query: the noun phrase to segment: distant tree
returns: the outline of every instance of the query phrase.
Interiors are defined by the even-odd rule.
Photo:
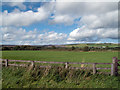
[[[11,48],[9,47],[2,47],[2,50],[11,50]]]
[[[40,46],[38,46],[37,49],[40,50],[43,48]]]
[[[20,46],[20,50],[26,50],[26,46]]]
[[[75,48],[76,47],[72,46],[72,50],[75,50]]]
[[[109,48],[109,46],[106,46],[105,49],[108,50]]]
[[[80,46],[79,50],[81,51],[82,49]]]
[[[56,48],[53,44],[52,49],[56,49]]]
[[[33,49],[31,50],[37,50],[39,49],[35,46],[31,48]]]
[[[89,51],[89,47],[87,46],[86,45],[83,49],[83,51]]]
[[[13,50],[20,50],[20,46],[15,46],[14,48],[13,46]]]

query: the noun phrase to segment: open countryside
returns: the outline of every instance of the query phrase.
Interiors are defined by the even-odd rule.
[[[2,58],[5,59],[21,60],[31,60],[35,61],[33,60],[44,61],[50,61],[65,62],[79,62],[83,61],[88,62],[101,62],[108,63],[112,62],[112,57],[116,56],[117,57],[118,57],[118,53],[117,51],[113,51],[99,52],[84,52],[68,51],[3,51],[2,54]]]
[[[21,90],[24,88],[37,89],[37,88],[43,90],[46,88],[54,89],[61,88],[59,89],[69,88],[73,88],[71,89],[78,88],[96,88],[100,89],[105,88],[109,88],[120,89],[120,59],[119,54],[120,48],[118,26],[118,10],[119,6],[118,0],[114,2],[109,2],[108,0],[104,0],[104,2],[100,0],[85,0],[81,2],[81,0],[77,0],[77,2],[74,0],[35,0],[35,2],[32,0],[12,0],[9,2],[5,0],[2,0],[0,4],[1,9],[0,16],[3,18],[0,18],[1,23],[0,26],[0,64],[0,89],[9,89],[13,88],[15,89],[19,88]]]
[[[119,76],[113,76],[104,74],[97,74],[93,75],[91,70],[83,70],[77,69],[69,70],[71,69],[66,69],[59,64],[35,64],[35,65],[34,69],[29,70],[29,67],[26,68],[22,67],[15,67],[11,66],[7,67],[3,67],[3,75],[4,73],[3,79],[4,79],[3,83],[3,87],[15,87],[13,88],[19,87],[26,88],[31,87],[31,88],[35,87],[40,88],[46,87],[49,88],[61,88],[59,87],[66,88],[70,87],[79,88],[110,88],[110,87],[114,88],[118,88],[120,82],[119,79],[120,79]],[[76,62],[103,63],[112,63],[112,58],[114,57],[118,57],[116,58],[120,59],[118,55],[118,50],[107,50],[99,51],[101,50],[90,51],[72,50],[73,46],[69,47],[68,45],[69,49],[68,50],[64,50],[64,49],[61,50],[52,46],[48,47],[50,48],[46,48],[42,50],[6,50],[2,51],[2,59],[15,60],[22,60],[41,61],[45,61],[52,62],[50,61],[59,62]],[[39,68],[40,65],[52,66],[52,68]],[[112,67],[109,65],[97,65],[96,67]],[[82,65],[70,65],[73,66],[78,67],[82,67]],[[101,70],[103,72],[112,72],[109,70]],[[83,67],[91,67],[93,66],[89,66],[83,65]],[[6,73],[11,72],[13,73],[8,74]],[[101,71],[99,70],[98,70],[99,73]],[[14,73],[11,71],[15,71]],[[87,46],[82,47],[83,48]],[[9,82],[13,81],[12,82],[12,83]],[[46,75],[45,73],[46,71]]]

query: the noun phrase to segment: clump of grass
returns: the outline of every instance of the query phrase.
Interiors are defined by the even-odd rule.
[[[45,67],[47,68],[41,68],[37,65],[35,65],[35,67],[33,69],[29,70],[29,67],[24,68],[20,67],[3,67],[3,80],[2,82],[3,88],[104,88],[102,87],[109,88],[109,87],[114,88],[114,87],[116,88],[118,87],[118,83],[120,83],[120,77],[114,77],[106,75],[92,75],[92,73],[91,71],[87,71],[78,69],[79,70],[71,69],[67,69],[63,67],[59,66],[52,66],[51,68]]]

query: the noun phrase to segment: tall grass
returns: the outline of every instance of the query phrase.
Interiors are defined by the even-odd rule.
[[[36,65],[34,69],[33,67],[30,71],[29,67],[25,68],[17,67],[3,67],[3,78],[2,82],[3,88],[118,88],[120,81],[120,77],[116,77],[107,75],[97,75],[99,74],[94,75],[93,76],[91,71],[76,70],[70,69],[66,69],[62,67],[53,66],[52,68],[40,68],[40,67]]]

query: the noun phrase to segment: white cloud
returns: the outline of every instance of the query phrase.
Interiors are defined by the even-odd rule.
[[[24,44],[32,45],[36,44],[34,45],[50,44],[60,44],[65,43],[65,42],[67,35],[63,33],[57,33],[53,31],[51,32],[41,33],[37,30],[36,29],[28,31],[28,33],[25,29],[21,28],[7,27],[2,27],[0,30],[2,33],[2,38],[3,44],[8,44],[6,43],[10,44],[14,43],[12,44],[21,44],[25,45]]]
[[[69,36],[68,40],[79,41],[88,41],[94,37],[95,37],[96,33],[96,31],[91,29],[91,30],[87,28],[84,26],[80,28],[78,28],[72,31],[69,35]]]
[[[99,17],[100,16],[104,16],[107,12],[108,14],[107,16],[109,17],[107,18],[111,18],[112,16],[110,17],[109,14],[115,13],[114,15],[118,13],[114,12],[117,11],[118,7],[118,3],[116,2],[117,3],[109,2],[110,3],[106,2],[59,2],[59,0],[58,0],[54,3],[53,4],[55,5],[54,12],[53,10],[54,15],[51,22],[56,23],[54,24],[62,23],[67,25],[71,25],[73,24],[75,19],[85,16],[95,15]],[[105,20],[105,21],[107,20],[103,17]],[[96,22],[99,23],[101,22]]]
[[[39,34],[38,36],[38,40],[35,40],[34,43],[37,44],[39,43],[44,44],[61,44],[65,43],[67,35],[63,33],[57,33],[53,31],[51,32],[47,32],[44,34]]]
[[[25,11],[26,7],[23,3],[17,2],[12,2],[8,4],[13,7],[13,6],[17,6],[21,9],[24,9]]]
[[[111,17],[113,21],[114,17],[114,16],[116,17],[117,15],[118,3],[112,2],[111,3],[105,2],[92,2],[94,3],[88,2],[59,2],[59,0],[55,1],[57,2],[52,2],[44,4],[44,5],[39,8],[38,7],[38,12],[29,11],[23,12],[16,12],[16,10],[13,11],[15,12],[8,13],[5,11],[4,10],[3,17],[3,26],[8,26],[12,25],[17,26],[26,26],[31,24],[35,22],[44,20],[49,17],[49,16],[52,12],[54,14],[49,21],[51,25],[52,24],[60,24],[62,23],[66,25],[72,25],[75,21],[75,19],[77,19],[81,17],[83,18],[82,20],[86,22],[87,24],[86,20],[89,19],[89,16],[91,19],[91,15],[96,16],[95,21],[97,21],[93,23],[97,24],[95,23],[102,25],[101,23],[105,22],[103,21],[108,21],[108,23],[111,19]],[[101,21],[99,21],[99,17],[103,17],[101,19]],[[117,21],[116,19],[116,21],[114,20],[116,23]],[[85,20],[85,18],[86,18],[88,19]],[[106,17],[103,16],[107,15],[106,16]],[[89,25],[89,22],[88,23]]]
[[[101,39],[118,39],[118,29],[117,31],[118,23],[118,3],[108,2],[107,3],[103,2],[99,3],[95,2],[93,3],[87,2],[60,2],[57,0],[57,2],[51,3],[47,3],[40,7],[37,12],[34,12],[30,10],[25,12],[21,12],[17,9],[16,8],[13,12],[9,13],[6,11],[5,11],[2,13],[3,17],[2,16],[3,22],[3,26],[27,26],[37,22],[40,22],[46,20],[51,24],[58,24],[71,25],[75,23],[79,24],[78,25],[75,30],[72,31],[69,35],[68,42],[67,41],[66,39],[67,35],[62,33],[50,32],[42,33],[42,34],[35,31],[26,32],[26,30],[22,29],[18,29],[18,33],[15,28],[10,29],[9,27],[7,30],[9,29],[9,33],[8,30],[3,36],[3,40],[7,42],[10,41],[15,41],[19,40],[21,42],[19,43],[29,44],[27,43],[34,44],[40,44],[65,43],[65,41],[68,43],[71,43],[71,41],[75,43],[80,42],[90,42],[99,41],[99,43]],[[23,36],[20,38],[15,38],[18,36]],[[78,19],[81,18],[80,20],[76,21],[76,19]],[[52,14],[54,15],[50,17],[50,14]],[[17,32],[13,32],[13,30],[15,31]]]
[[[47,19],[49,14],[49,10],[48,12],[46,11],[45,11],[44,7],[42,7],[38,8],[38,11],[36,12],[31,11],[31,10],[24,12],[15,12],[17,11],[10,13],[9,13],[6,11],[3,12],[2,17],[2,21],[3,19],[2,24],[4,26],[27,26],[33,23],[41,21]]]
[[[107,12],[116,10],[118,6],[118,3],[108,2],[110,3],[106,2],[56,2],[55,7],[56,5],[56,12],[59,13],[64,14],[68,14],[68,13],[70,14],[85,15],[93,13],[91,14],[97,14],[106,13]]]
[[[89,28],[117,28],[118,26],[118,10],[110,12],[100,15],[93,15],[95,14],[83,16],[80,22],[79,23],[79,24],[82,23],[86,24]]]
[[[55,0],[53,1],[62,2],[119,2],[119,0]]]
[[[43,5],[38,8],[37,7],[37,12],[35,12],[31,10],[26,11],[24,12],[25,11],[20,11],[20,10],[15,8],[13,11],[14,12],[9,12],[9,14],[7,10],[3,10],[5,11],[1,13],[0,16],[2,15],[2,18],[0,18],[0,21],[2,21],[2,25],[5,26],[28,26],[34,23],[40,22],[45,20],[48,19],[48,18],[50,15],[52,11],[54,6],[52,6],[54,5],[50,3],[46,3]]]
[[[59,24],[72,25],[74,22],[74,18],[69,16],[70,15],[59,15],[51,17],[54,19],[49,22],[51,24]]]
[[[53,20],[54,22],[56,19],[56,17],[60,16],[62,17],[67,16],[69,17],[68,24],[69,22],[70,21],[75,23],[75,18],[76,19],[81,18],[79,22],[78,20],[76,23],[78,24],[78,28],[72,31],[69,35],[68,42],[71,41],[75,43],[76,42],[97,42],[101,40],[102,39],[118,39],[118,7],[118,3],[108,2],[107,3],[103,2],[99,3],[95,2],[89,3],[91,2],[85,3],[87,2],[59,2],[59,0],[56,3],[56,11],[54,12],[55,14]],[[65,24],[68,21],[64,21],[63,18],[59,18],[59,21],[61,22],[55,22],[57,23],[61,23]],[[72,23],[68,25],[72,25],[74,23]]]
[[[102,39],[108,39],[106,38],[113,39],[118,39],[118,29],[116,28],[110,28],[104,29],[106,28],[96,29],[90,29],[85,26],[84,26],[80,28],[78,28],[72,31],[69,35],[69,36],[68,40],[75,41],[87,41],[91,42],[98,41]]]
[[[119,0],[25,0],[27,2],[57,2],[55,1],[62,2],[119,2]],[[13,0],[4,0],[1,2],[12,2]],[[19,2],[24,1],[22,0],[14,0],[15,2]]]

